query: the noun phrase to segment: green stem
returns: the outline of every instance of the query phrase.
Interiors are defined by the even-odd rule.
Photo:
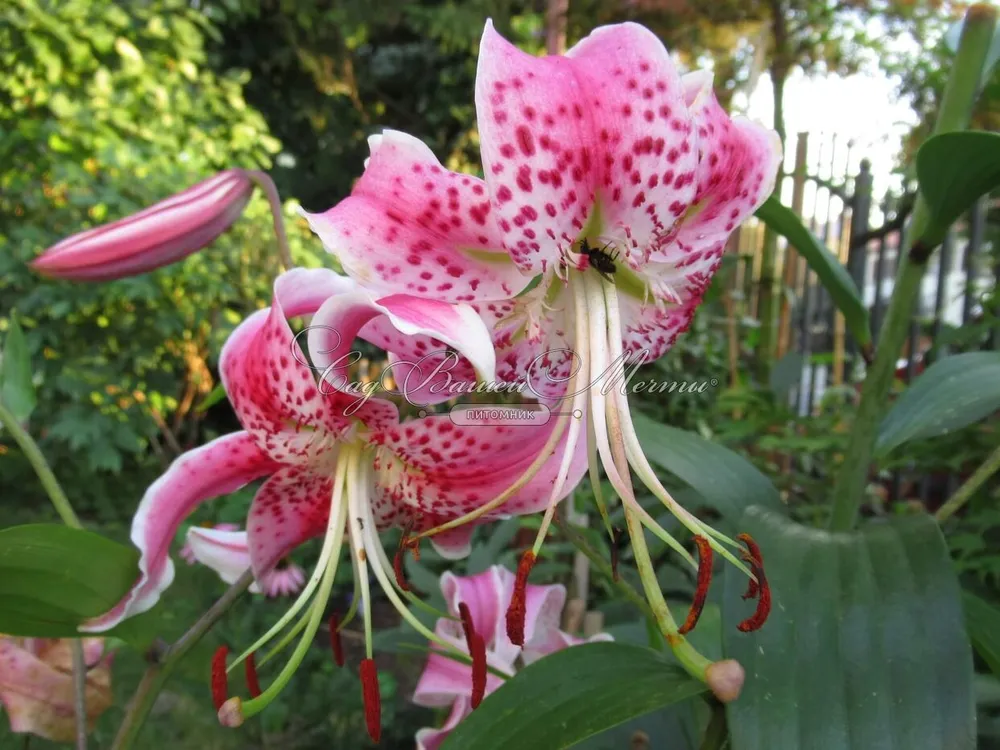
[[[70,527],[80,529],[82,525],[75,513],[68,499],[34,439],[23,429],[14,416],[4,405],[0,402],[0,422],[8,430],[23,452],[37,475],[57,512],[64,523]]]
[[[147,668],[135,693],[129,704],[112,746],[111,750],[126,750],[132,747],[155,701],[176,665],[220,619],[253,582],[252,572],[248,569],[226,592],[180,639],[170,646]]]
[[[913,238],[909,252],[903,255],[886,315],[879,337],[878,348],[871,370],[865,380],[848,450],[835,481],[832,496],[833,505],[830,526],[832,531],[847,531],[853,527],[863,500],[880,420],[896,367],[896,363],[908,330],[913,309],[932,248],[923,245],[923,234],[929,223],[930,215],[925,201],[918,197],[907,238]],[[996,22],[996,10],[986,5],[975,5],[968,10],[955,62],[942,102],[934,134],[962,130],[967,126],[976,95],[978,83]]]
[[[87,673],[82,640],[78,638],[71,641],[74,685],[74,706],[76,722],[76,750],[87,750],[87,728],[86,691]]]
[[[270,205],[279,252],[279,256],[286,271],[292,269],[295,265],[291,255],[284,223],[283,208],[277,189],[269,175],[262,171],[253,170],[246,173],[264,192]]]
[[[935,519],[940,523],[945,521],[961,508],[990,477],[1000,469],[1000,447],[998,447],[987,459],[944,505],[939,508],[935,515]]]

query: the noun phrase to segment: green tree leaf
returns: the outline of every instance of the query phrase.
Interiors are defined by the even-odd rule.
[[[14,415],[18,422],[24,422],[29,418],[37,403],[32,377],[30,356],[24,335],[15,315],[11,315],[0,361],[0,400]]]
[[[880,458],[907,441],[935,436],[959,429],[982,419],[1000,408],[1000,352],[971,352],[951,356],[934,363],[900,396],[882,423],[876,445],[876,456]]]
[[[751,612],[753,603],[741,599],[748,582],[732,567],[725,574],[723,638],[726,656],[740,661],[748,677],[740,698],[728,706],[729,725],[735,750],[796,750],[814,748],[845,750],[974,748],[975,738],[972,655],[963,620],[959,585],[940,531],[930,516],[914,515],[872,524],[854,533],[835,533],[803,527],[764,509],[750,508],[740,523],[759,542],[774,601],[770,617],[759,631],[745,635],[736,625]]]
[[[783,507],[778,491],[769,479],[744,458],[719,444],[703,438],[697,434],[658,423],[638,413],[633,413],[633,421],[637,435],[645,453],[650,462],[677,476],[697,491],[708,503],[722,514],[734,519],[738,518],[749,505],[758,505],[776,510]]]
[[[802,222],[792,210],[783,205],[772,195],[756,210],[756,216],[777,233],[785,237],[806,260],[808,265],[815,273],[844,317],[848,328],[862,347],[871,346],[869,315],[853,280],[845,268],[833,254]]]
[[[138,551],[91,532],[53,524],[34,524],[11,527],[0,531],[0,633],[30,637],[71,637],[80,635],[76,629],[79,624],[112,608],[127,592],[138,576]]]
[[[933,248],[942,241],[949,227],[981,196],[990,192],[1000,186],[1000,134],[980,131],[965,131],[945,133],[931,137],[920,148],[916,157],[916,168],[921,194],[930,212],[930,223],[919,241]]]
[[[962,598],[967,632],[976,651],[996,676],[1000,677],[1000,609],[972,593],[965,591]]]
[[[663,654],[644,648],[615,643],[602,642],[573,647],[541,659],[518,673],[490,696],[450,734],[443,745],[443,750],[474,748],[478,750],[559,750],[641,715],[680,702],[704,692],[706,687],[669,663]]]

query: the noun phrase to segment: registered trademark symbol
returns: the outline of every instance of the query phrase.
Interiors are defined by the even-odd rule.
[[[710,384],[712,388],[716,387],[720,384],[718,379],[713,377],[712,379],[711,377]]]

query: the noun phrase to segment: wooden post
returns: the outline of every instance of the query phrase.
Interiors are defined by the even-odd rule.
[[[786,243],[783,259],[783,287],[782,291],[776,357],[779,361],[792,347],[791,305],[788,290],[795,289],[798,264],[798,254],[791,244]],[[792,176],[793,182],[792,209],[795,214],[802,218],[807,165],[808,133],[799,133],[797,137],[795,164]]]

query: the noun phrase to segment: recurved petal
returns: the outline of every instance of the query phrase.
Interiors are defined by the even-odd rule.
[[[691,250],[700,251],[725,240],[773,191],[782,159],[782,145],[775,131],[742,117],[731,118],[719,105],[711,86],[712,79],[709,73],[700,71],[684,76],[685,92],[698,134],[699,161],[696,180],[697,190],[693,204],[676,229],[676,241],[658,250],[653,259],[674,262]]]
[[[600,633],[588,638],[581,638],[557,629],[546,630],[544,641],[540,639],[530,645],[526,643],[522,656],[525,665],[530,664],[545,656],[572,646],[582,645],[587,643],[613,641],[615,639],[610,634]]]
[[[190,527],[186,535],[186,542],[195,560],[215,571],[225,583],[232,584],[250,567],[250,555],[246,532],[241,530],[223,530],[215,528]],[[260,588],[256,582],[250,586],[251,593],[260,593]]]
[[[303,469],[299,467],[287,467],[278,471],[263,484],[252,501],[247,523],[247,535],[250,557],[255,577],[264,583],[276,564],[293,549],[304,542],[323,533],[327,528],[333,488],[333,472],[323,473]],[[331,452],[330,463],[331,467],[336,454]]]
[[[455,698],[452,709],[445,724],[439,729],[423,728],[419,730],[416,735],[417,750],[439,750],[447,735],[472,711],[470,699],[463,697]]]
[[[514,575],[500,566],[492,566],[484,572],[471,576],[457,576],[447,571],[441,578],[441,590],[448,607],[449,614],[459,617],[459,604],[464,602],[469,609],[476,632],[485,639],[488,650],[493,652],[503,662],[512,666],[520,651],[520,647],[514,645],[506,637],[505,613],[511,599],[514,583]]]
[[[247,432],[237,432],[216,439],[177,458],[163,475],[152,484],[146,492],[133,519],[131,539],[141,553],[139,563],[140,575],[135,585],[111,611],[89,621],[79,629],[85,632],[98,632],[109,629],[124,619],[150,609],[173,580],[174,567],[168,550],[183,520],[204,501],[230,493],[259,478],[275,472],[281,465],[266,455]]]
[[[309,346],[315,365],[323,371],[324,385],[331,386],[333,392],[346,391],[349,381],[347,369],[354,341],[364,327],[369,332],[374,321],[384,333],[387,325],[401,336],[397,346],[391,340],[385,342],[387,348],[395,353],[407,343],[401,337],[428,337],[435,341],[438,351],[450,346],[471,363],[480,379],[491,382],[495,372],[495,355],[489,330],[473,308],[465,304],[451,304],[434,299],[426,299],[405,295],[394,295],[378,298],[363,289],[330,298],[315,315],[309,330]],[[403,393],[407,397],[417,397],[412,393]]]
[[[419,529],[425,529],[475,510],[505,491],[526,472],[540,455],[556,423],[554,414],[546,425],[456,425],[448,415],[437,415],[411,421],[385,432],[376,459],[376,482],[373,500],[375,515],[389,523],[405,523],[405,519],[417,519]],[[563,455],[568,429],[554,450],[528,482],[497,509],[483,516],[481,522],[506,516],[539,512],[547,506]],[[585,441],[578,441],[562,496],[567,495],[583,476],[587,466]]]
[[[337,435],[350,426],[353,418],[344,413],[355,400],[337,392],[317,387],[316,375],[289,326],[286,318],[315,312],[330,296],[342,296],[355,286],[351,281],[326,270],[295,269],[277,278],[272,307],[255,313],[238,326],[224,345],[220,359],[220,372],[226,391],[243,426],[273,458],[286,462],[301,463],[306,461],[319,433]],[[395,409],[391,404],[374,401],[368,405],[371,415],[390,422],[395,418]]]
[[[448,302],[510,298],[531,280],[522,276],[504,251],[483,180],[445,169],[426,145],[414,137],[398,131],[388,130],[369,138],[371,156],[351,195],[323,214],[303,214],[329,251],[338,257],[346,271],[361,284],[381,294],[402,293],[429,296]]]

